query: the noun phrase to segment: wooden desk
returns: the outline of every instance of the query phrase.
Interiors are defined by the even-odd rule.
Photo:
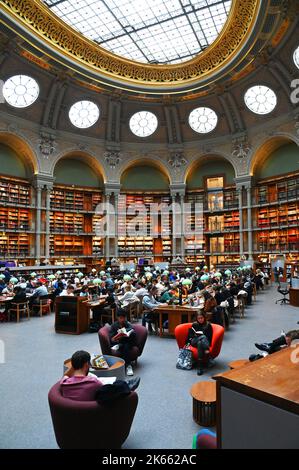
[[[299,348],[289,347],[250,363],[243,367],[226,372],[214,377],[217,382],[217,447],[226,449],[233,448],[256,449],[260,448],[275,449],[299,448],[298,430],[299,424]]]
[[[68,296],[57,296],[55,303],[55,330],[57,333],[74,334],[80,334],[85,332],[88,330],[90,317],[90,308],[86,302],[84,302],[84,297]]]
[[[182,323],[188,323],[192,322],[194,316],[198,310],[198,307],[191,307],[185,306],[174,305],[170,306],[156,307],[151,313],[159,315],[159,336],[165,336],[163,332],[163,325],[162,316],[166,314],[168,317],[168,329],[169,335],[174,335],[174,331],[176,326]],[[183,317],[185,317],[185,321],[184,321]]]
[[[299,307],[299,289],[290,288],[289,291],[289,293],[290,305],[294,306]]]

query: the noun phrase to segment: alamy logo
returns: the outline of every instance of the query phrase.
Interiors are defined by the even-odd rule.
[[[95,225],[95,230],[96,236],[101,237],[107,236],[112,237],[116,236],[121,237],[156,237],[167,238],[171,236],[179,237],[184,236],[190,238],[203,238],[204,221],[203,216],[203,205],[200,203],[193,204],[189,203],[177,204],[157,203],[147,204],[137,203],[126,206],[126,202],[125,197],[120,196],[118,206],[116,208],[108,202],[99,204],[96,208],[95,212],[98,219]]]
[[[299,102],[299,78],[297,79],[292,80],[291,84],[291,88],[294,90],[291,92],[290,99],[293,104],[298,104]]]

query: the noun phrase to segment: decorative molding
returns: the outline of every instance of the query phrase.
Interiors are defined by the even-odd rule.
[[[225,65],[241,50],[249,35],[255,26],[257,16],[261,6],[262,0],[235,0],[232,4],[231,11],[225,25],[217,39],[212,44],[193,59],[181,64],[164,65],[144,64],[120,57],[102,48],[66,24],[60,19],[45,5],[39,0],[4,0],[4,9],[11,18],[36,36],[57,52],[78,63],[106,77],[120,79],[126,83],[159,86],[164,85],[193,83],[199,79],[219,70]]]
[[[120,152],[116,151],[106,151],[103,155],[106,162],[111,169],[115,169],[119,164],[122,160]]]
[[[47,159],[49,158],[57,147],[57,143],[56,143],[54,134],[51,134],[47,132],[41,131],[40,134],[40,138],[38,142],[39,144],[39,149],[43,157]]]
[[[249,156],[252,148],[250,144],[249,144],[247,140],[244,140],[240,142],[233,142],[233,145],[232,156],[239,159],[244,160],[242,159],[247,159]]]
[[[179,151],[175,152],[172,152],[168,158],[168,164],[173,168],[175,172],[180,172],[185,165],[186,167],[187,161],[184,157],[184,156],[183,152]]]

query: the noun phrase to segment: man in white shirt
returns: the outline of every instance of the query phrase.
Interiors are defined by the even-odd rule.
[[[74,296],[74,287],[70,285],[68,285],[66,289],[65,289],[61,292],[60,296]]]

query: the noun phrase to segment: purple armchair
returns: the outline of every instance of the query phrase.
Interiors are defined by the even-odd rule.
[[[48,398],[52,419],[55,435],[58,446],[62,449],[119,449],[128,437],[138,403],[138,395],[133,391],[129,395],[114,401],[112,405],[101,405],[94,401],[76,401],[63,397],[60,390],[60,384],[56,383],[49,391]]]
[[[136,341],[137,345],[132,348],[130,360],[132,361],[137,361],[137,358],[142,354],[147,337],[148,333],[146,328],[141,325],[137,324],[133,324],[132,326],[136,333]],[[120,357],[119,351],[115,351],[111,349],[111,344],[109,334],[110,326],[105,326],[100,329],[98,333],[102,354],[111,355],[115,356]]]

